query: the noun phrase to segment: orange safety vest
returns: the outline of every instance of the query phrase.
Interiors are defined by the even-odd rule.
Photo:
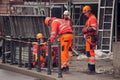
[[[90,14],[88,17],[88,20],[87,20],[83,29],[86,30],[86,36],[93,34],[91,35],[97,35],[97,24],[97,20],[94,14]],[[91,27],[95,29],[96,31],[94,32],[89,32],[87,31],[88,27]]]
[[[64,18],[64,21],[69,23],[72,28],[73,23],[71,19],[65,20]]]
[[[59,19],[57,18],[53,20],[51,24],[51,34],[50,39],[52,43],[57,35],[58,35],[58,36],[62,34],[67,32],[71,32],[72,34],[72,30],[70,21],[67,21],[63,19]]]

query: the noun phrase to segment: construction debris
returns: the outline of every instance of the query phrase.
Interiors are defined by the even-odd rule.
[[[100,50],[95,50],[95,58],[98,59],[113,59],[113,53],[112,52],[110,53],[106,53]],[[87,59],[87,56],[84,54],[80,54],[79,56],[78,54],[77,60],[86,59]]]

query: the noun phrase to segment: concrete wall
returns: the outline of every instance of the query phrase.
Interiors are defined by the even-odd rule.
[[[120,77],[120,42],[117,42],[113,43],[113,52],[114,56],[113,54],[113,60],[114,72],[114,77]]]

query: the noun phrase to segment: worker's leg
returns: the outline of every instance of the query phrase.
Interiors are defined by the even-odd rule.
[[[95,72],[95,55],[94,51],[93,44],[91,41],[91,40],[92,39],[90,35],[86,40],[86,54],[88,58],[88,69],[91,71]]]
[[[71,34],[66,34],[62,35],[60,40],[61,46],[61,65],[62,69],[64,67],[70,66],[68,64],[68,59],[69,55],[68,54],[68,50],[70,45],[70,41],[72,41],[73,35]]]

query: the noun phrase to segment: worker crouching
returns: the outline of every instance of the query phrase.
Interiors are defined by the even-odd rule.
[[[36,39],[40,39],[40,53],[41,51],[40,60],[40,64],[41,62],[40,66],[43,67],[45,67],[46,63],[46,57],[48,54],[48,45],[47,47],[46,43],[44,39],[44,35],[43,37],[42,33],[38,33],[36,36]],[[39,43],[35,42],[33,44],[33,52],[34,60],[32,64],[34,67],[35,67],[38,62],[38,44]]]

